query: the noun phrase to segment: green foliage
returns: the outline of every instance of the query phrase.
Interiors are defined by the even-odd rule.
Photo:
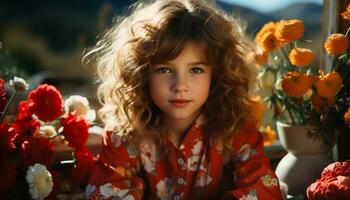
[[[6,80],[4,81],[8,81],[11,79],[15,76],[21,77],[26,79],[28,77],[28,73],[18,67],[18,62],[14,56],[8,51],[3,49],[2,50],[0,45],[0,78]]]

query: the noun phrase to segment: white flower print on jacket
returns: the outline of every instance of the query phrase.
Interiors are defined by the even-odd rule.
[[[155,144],[148,141],[142,141],[140,145],[140,159],[143,166],[146,172],[150,173],[155,172],[156,151],[156,147]]]
[[[203,147],[203,143],[200,139],[193,147],[191,151],[192,153],[192,154],[188,159],[188,165],[187,167],[189,171],[197,171],[200,166],[198,165],[200,161],[200,152],[202,151]]]
[[[256,190],[252,189],[254,190],[250,190],[249,194],[243,196],[238,200],[258,200],[256,193]]]
[[[157,196],[162,200],[166,200],[170,199],[170,198],[174,192],[171,187],[172,187],[172,185],[171,180],[166,177],[164,179],[159,181],[156,186],[157,192]]]
[[[94,192],[95,192],[96,188],[96,186],[91,184],[88,184],[85,190],[85,199],[89,199],[91,194]]]
[[[195,187],[204,187],[204,186],[209,184],[212,180],[212,178],[206,170],[203,170],[199,171],[196,178]]]
[[[109,183],[102,185],[99,187],[101,195],[107,198],[114,197],[116,197],[123,198],[123,199],[127,197],[129,192],[129,189],[121,189],[117,187],[116,187],[110,183]]]

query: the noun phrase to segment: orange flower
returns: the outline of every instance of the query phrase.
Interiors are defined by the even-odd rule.
[[[276,138],[276,133],[272,128],[271,130],[270,126],[268,126],[262,130],[261,133],[263,137],[263,142],[264,146],[270,146],[275,142]]]
[[[277,25],[273,22],[268,22],[270,23],[265,24],[262,28],[257,34],[255,40],[258,46],[265,50],[266,51],[272,51],[277,49],[281,47],[281,43],[276,39],[274,34],[276,26]]]
[[[349,20],[350,22],[350,6],[349,4],[345,12],[341,13],[341,17],[342,16],[344,20]]]
[[[307,76],[304,74],[297,72],[293,71],[295,72],[289,72],[283,77],[282,84],[282,89],[286,94],[286,95],[294,97],[299,97],[303,95],[307,92],[308,92],[310,86],[310,82]]]
[[[314,110],[319,113],[323,113],[327,111],[328,111],[329,107],[335,104],[335,96],[330,96],[332,97],[327,98],[320,96],[317,94],[313,94],[313,96],[311,98],[311,105]]]
[[[338,33],[337,33],[329,36],[327,40],[324,44],[324,47],[328,54],[330,54],[336,56],[341,54],[345,52],[347,49],[349,45],[348,39],[347,39],[345,35]]]
[[[310,86],[315,84],[319,79],[319,76],[315,75],[307,75],[310,83]]]
[[[345,112],[344,117],[345,124],[346,122],[349,126],[350,124],[350,108],[347,108],[349,109]]]
[[[308,65],[312,63],[314,56],[313,52],[309,49],[303,48],[293,48],[289,54],[289,59],[292,64],[298,67],[303,67]]]
[[[317,92],[320,96],[328,98],[327,97],[335,96],[337,92],[338,92],[342,85],[342,80],[339,74],[338,73],[333,71],[334,72],[329,73],[323,77],[319,77],[321,78],[316,82],[315,87],[317,88]]]
[[[295,40],[300,39],[303,35],[305,28],[304,30],[304,25],[303,21],[297,19],[294,19],[290,20],[282,20],[276,25],[275,36],[277,39],[283,43],[288,44],[294,41]]]

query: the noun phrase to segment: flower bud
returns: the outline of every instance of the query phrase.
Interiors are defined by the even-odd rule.
[[[260,86],[265,89],[269,89],[269,90],[273,88],[275,81],[275,76],[272,71],[266,70],[268,71],[263,72],[259,77],[260,81]]]
[[[16,91],[22,92],[27,90],[28,89],[28,85],[24,79],[23,78],[17,77],[15,76],[13,80],[10,80],[10,85],[12,85]]]

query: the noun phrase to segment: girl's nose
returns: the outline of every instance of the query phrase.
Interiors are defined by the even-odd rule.
[[[178,75],[174,76],[173,82],[171,88],[172,91],[177,92],[184,92],[188,91],[188,85],[186,79],[187,78],[183,75]]]

